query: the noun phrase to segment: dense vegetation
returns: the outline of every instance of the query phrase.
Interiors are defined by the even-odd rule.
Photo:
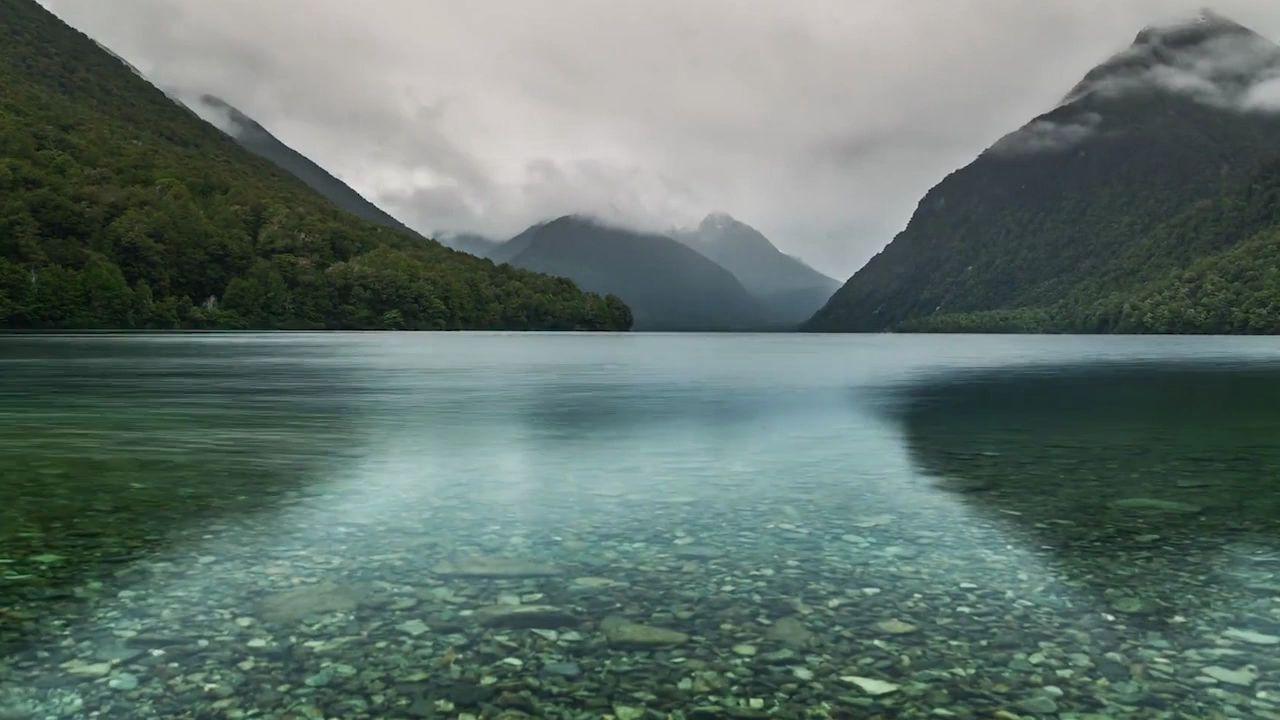
[[[492,255],[495,261],[570,278],[588,290],[613,293],[624,300],[633,311],[637,330],[757,330],[769,327],[765,311],[729,271],[690,248],[666,236],[635,232],[605,226],[582,217],[568,216],[529,229],[501,246]]]
[[[696,229],[677,233],[674,237],[731,272],[758,301],[773,324],[791,329],[801,324],[823,305],[840,286],[839,282],[820,273],[798,259],[782,252],[758,230],[724,213],[715,213],[706,217]]]
[[[809,329],[845,331],[1128,332],[1280,332],[1279,279],[1276,272],[1280,170],[1264,161],[1280,154],[1280,113],[1245,112],[1152,85],[1114,92],[1073,92],[1073,99],[998,143],[967,167],[952,174],[925,196],[905,231],[851,279],[808,324]],[[1137,48],[1091,73],[1088,82],[1106,82],[1109,72],[1130,69],[1136,56],[1152,64],[1202,56],[1201,43],[1212,42],[1216,52],[1238,41],[1259,57],[1260,38],[1235,24],[1219,21],[1198,27],[1200,34],[1169,38],[1148,30],[1138,40],[1155,46]],[[1263,58],[1280,68],[1280,48],[1267,44]]]
[[[619,299],[583,293],[570,281],[502,267],[357,218],[333,206],[292,177],[249,153],[130,71],[127,66],[29,0],[0,0],[0,326],[15,328],[397,328],[626,329],[630,324],[630,311]]]

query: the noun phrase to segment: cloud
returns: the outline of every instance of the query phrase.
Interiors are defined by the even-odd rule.
[[[1267,101],[1270,96],[1268,88],[1280,73],[1280,53],[1275,44],[1261,37],[1241,34],[1217,38],[1185,47],[1165,43],[1157,32],[1151,31],[1150,39],[1113,58],[1108,64],[1109,70],[1076,90],[1067,102],[1089,95],[1117,97],[1152,88],[1186,96],[1204,104],[1237,111],[1273,110]]]
[[[1243,98],[1243,104],[1246,109],[1273,112],[1280,112],[1280,76],[1276,76],[1261,81],[1251,86]]]
[[[161,87],[220,96],[401,219],[424,232],[477,230],[501,237],[563,212],[589,213],[646,228],[694,224],[710,209],[723,209],[759,228],[782,248],[833,275],[848,276],[904,227],[919,199],[946,174],[976,158],[993,141],[1050,109],[1090,68],[1129,44],[1138,29],[1166,17],[1194,13],[1202,0],[951,0],[908,4],[892,0],[800,0],[772,3],[737,0],[467,0],[270,0],[40,0],[61,17],[126,58]],[[1280,37],[1280,3],[1219,0],[1221,10],[1270,37]],[[1070,127],[1033,129],[1037,142],[1079,133]],[[1258,87],[1244,101],[1268,108],[1274,88]]]
[[[1102,115],[1088,111],[1071,120],[1062,122],[1045,119],[1039,119],[1006,136],[992,146],[989,152],[995,155],[1013,157],[1049,152],[1058,152],[1071,148],[1093,135],[1102,121]]]

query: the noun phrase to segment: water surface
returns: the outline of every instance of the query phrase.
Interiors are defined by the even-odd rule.
[[[282,334],[0,337],[0,717],[184,718],[643,717],[1280,718],[1280,343],[1271,339],[732,335]]]

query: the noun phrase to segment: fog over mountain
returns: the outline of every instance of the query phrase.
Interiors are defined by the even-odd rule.
[[[42,0],[44,5],[118,54],[159,85],[216,95],[269,128],[273,134],[400,220],[423,233],[475,233],[502,239],[559,214],[586,212],[643,230],[694,226],[712,208],[746,217],[783,251],[836,278],[847,278],[905,226],[918,201],[942,176],[968,163],[1013,127],[1052,108],[1093,65],[1130,44],[1135,28],[1198,11],[1201,0],[1045,0],[964,0],[928,3],[807,1],[769,4],[708,0],[473,2],[387,0],[374,4],[329,0],[115,0]],[[1280,102],[1280,79],[1216,95],[1197,81],[1224,68],[1211,57],[1155,79],[1245,110]],[[1222,0],[1214,8],[1270,38],[1280,38],[1280,3]],[[1085,136],[1094,129],[1083,115],[1060,127],[1034,126],[1001,147],[1017,153]]]

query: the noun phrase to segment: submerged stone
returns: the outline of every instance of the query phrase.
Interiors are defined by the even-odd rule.
[[[1206,676],[1225,683],[1243,687],[1251,686],[1259,677],[1257,670],[1251,666],[1247,666],[1234,670],[1218,666],[1210,666],[1203,669],[1202,673]]]
[[[570,589],[575,590],[597,590],[627,587],[628,583],[602,577],[591,576],[572,578],[570,585]]]
[[[555,662],[544,664],[542,668],[544,674],[559,676],[568,678],[572,678],[580,676],[582,671],[579,665],[573,662]]]
[[[363,596],[363,589],[330,582],[325,582],[314,585],[302,587],[269,595],[259,602],[257,613],[262,620],[273,623],[286,624],[297,623],[308,617],[338,612],[351,612],[358,606]]]
[[[610,645],[621,647],[657,647],[679,645],[688,642],[689,636],[681,632],[637,623],[618,617],[605,618],[600,627]]]
[[[80,660],[74,660],[63,664],[62,667],[68,674],[81,677],[103,677],[110,673],[113,664],[109,662],[87,663]]]
[[[475,557],[438,563],[432,570],[435,574],[445,576],[483,578],[512,578],[553,576],[559,574],[559,569],[552,565],[525,560],[489,557]]]
[[[1115,509],[1139,512],[1149,512],[1191,514],[1202,512],[1202,507],[1195,505],[1176,501],[1153,498],[1127,498],[1111,502],[1109,506]]]
[[[130,691],[136,689],[139,685],[139,681],[137,677],[129,673],[120,673],[111,677],[108,681],[108,686],[112,689],[120,691]]]
[[[911,624],[895,619],[890,619],[876,624],[874,628],[883,633],[893,635],[902,635],[914,633],[918,631],[917,627]]]
[[[1059,708],[1056,702],[1050,697],[1046,695],[1042,695],[1023,700],[1018,703],[1018,707],[1021,711],[1037,715],[1047,715],[1057,713]]]
[[[1232,628],[1223,633],[1225,637],[1250,644],[1266,646],[1280,644],[1280,637],[1256,632],[1252,631]]]
[[[546,605],[514,605],[501,604],[477,609],[472,616],[482,625],[489,627],[498,627],[528,629],[533,628],[554,628],[579,624],[579,618],[571,612],[557,607]]]
[[[813,633],[807,629],[803,621],[795,617],[786,617],[778,620],[771,625],[765,633],[766,639],[792,649],[801,649],[812,641]]]
[[[872,696],[879,696],[889,694],[899,690],[900,686],[889,682],[867,677],[857,676],[841,676],[840,679],[845,682],[852,684],[858,687],[865,693]]]

